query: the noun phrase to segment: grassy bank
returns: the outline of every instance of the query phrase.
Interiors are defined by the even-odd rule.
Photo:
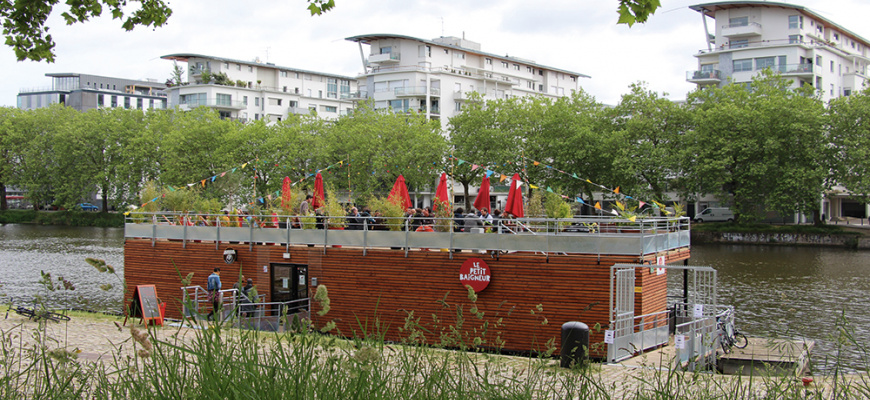
[[[45,211],[23,210],[6,210],[0,212],[0,223],[36,224],[41,225],[91,226],[98,227],[124,227],[124,215],[120,213],[110,213],[75,211]]]
[[[739,233],[776,233],[826,235],[861,235],[861,233],[836,225],[823,225],[819,226],[809,225],[778,225],[754,223],[750,224],[726,223],[709,223],[692,224],[691,229],[698,232]]]

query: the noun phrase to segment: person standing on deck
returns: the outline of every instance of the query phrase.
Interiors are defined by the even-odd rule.
[[[207,320],[211,320],[216,313],[219,315],[220,306],[221,306],[220,292],[221,288],[220,271],[220,267],[215,267],[212,274],[208,278],[207,284],[208,300],[213,305],[212,311],[207,316]]]

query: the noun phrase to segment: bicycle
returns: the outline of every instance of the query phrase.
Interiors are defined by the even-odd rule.
[[[732,347],[736,347],[742,349],[748,347],[748,338],[742,333],[737,330],[734,324],[733,311],[732,309],[727,310],[721,315],[717,317],[717,327],[719,331],[719,339],[723,352],[726,354],[730,353]]]
[[[10,305],[7,311],[4,319],[8,319],[9,311],[14,311],[18,314],[26,317],[29,319],[37,321],[42,320],[50,320],[55,322],[70,321],[70,317],[65,315],[46,310],[39,310],[22,306],[15,306],[13,309],[14,302],[13,298],[13,305]]]

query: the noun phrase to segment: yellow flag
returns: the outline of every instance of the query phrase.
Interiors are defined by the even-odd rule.
[[[248,163],[244,163],[241,167],[242,169],[245,168]]]
[[[538,189],[538,186],[537,186],[530,184],[528,185],[533,189]]]
[[[629,221],[634,222],[636,221],[636,216],[632,216],[628,218]]]
[[[601,209],[601,207],[600,202],[596,202],[594,206],[595,209]]]
[[[540,163],[536,161],[534,162],[533,163],[534,166],[538,166]]]
[[[615,194],[619,194],[620,188],[618,185],[617,187],[614,191]]]

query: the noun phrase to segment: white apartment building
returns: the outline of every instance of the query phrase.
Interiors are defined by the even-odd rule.
[[[479,43],[456,37],[443,37],[427,40],[407,36],[390,34],[372,34],[349,37],[345,40],[359,43],[363,72],[358,78],[360,91],[351,93],[348,98],[358,101],[372,99],[376,109],[390,108],[396,112],[417,112],[425,114],[427,118],[440,120],[442,128],[446,130],[449,118],[459,113],[472,92],[479,92],[486,100],[522,96],[539,95],[554,98],[570,95],[579,88],[579,78],[590,78],[585,74],[540,65],[531,60],[483,52]],[[368,45],[369,49],[365,50],[363,45]]]
[[[811,85],[819,91],[825,101],[842,96],[847,96],[862,89],[867,79],[867,67],[870,62],[870,44],[867,40],[805,7],[785,3],[764,1],[727,1],[694,5],[689,7],[700,13],[703,21],[706,47],[695,54],[699,69],[687,72],[687,80],[698,85],[724,85],[731,79],[737,83],[748,82],[763,69],[770,68],[793,81],[794,87],[801,85]]]
[[[698,69],[687,72],[687,80],[700,86],[726,84],[731,80],[738,83],[747,83],[762,70],[770,68],[792,81],[794,87],[801,85],[812,85],[825,101],[848,95],[865,88],[870,60],[870,42],[819,14],[805,7],[780,2],[758,1],[727,1],[694,5],[689,7],[700,13],[703,21],[706,47],[697,53]],[[870,206],[852,200],[847,188],[835,187],[832,191],[826,192],[819,211],[827,217],[867,217],[870,213]]]
[[[352,111],[354,104],[348,98],[352,92],[358,91],[355,78],[345,76],[278,66],[272,63],[264,63],[257,61],[245,61],[195,54],[182,53],[166,55],[161,58],[187,64],[187,84],[167,88],[170,106],[178,106],[183,109],[191,109],[201,105],[216,109],[222,118],[243,121],[266,119],[272,122],[280,121],[292,114],[313,114],[326,119],[335,119]],[[229,82],[215,83],[214,76],[221,73],[228,75]],[[204,82],[204,70],[212,77],[208,83]]]

